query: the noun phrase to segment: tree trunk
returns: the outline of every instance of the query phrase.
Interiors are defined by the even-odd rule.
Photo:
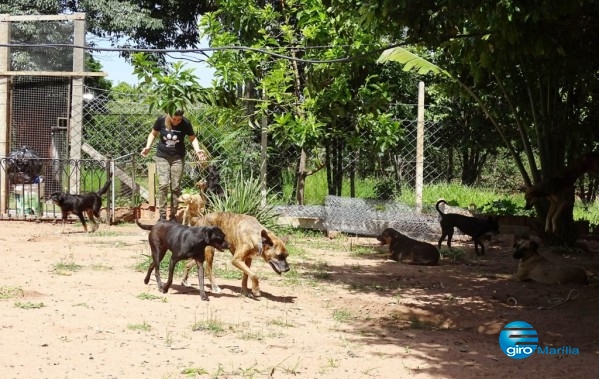
[[[303,147],[300,152],[299,163],[297,173],[296,196],[296,203],[299,205],[304,205],[305,199],[305,180],[307,176],[306,166],[307,155]]]

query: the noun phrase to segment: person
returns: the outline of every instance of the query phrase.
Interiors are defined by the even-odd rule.
[[[176,210],[173,204],[174,200],[181,195],[181,181],[184,165],[186,150],[184,139],[187,136],[192,145],[195,153],[200,161],[206,160],[207,156],[205,151],[200,148],[199,144],[190,121],[187,118],[183,117],[184,111],[180,110],[176,110],[173,115],[166,114],[157,118],[149,135],[145,146],[141,152],[142,156],[146,157],[150,151],[154,141],[158,136],[158,143],[156,149],[155,159],[159,183],[158,192],[158,205],[160,216],[160,220],[166,220],[167,198],[168,198],[169,186],[171,191],[171,210],[170,218],[173,220]]]

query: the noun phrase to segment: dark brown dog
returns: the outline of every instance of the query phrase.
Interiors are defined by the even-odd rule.
[[[520,260],[517,272],[511,279],[520,281],[531,280],[539,283],[548,284],[564,284],[568,283],[581,284],[588,284],[588,280],[585,271],[580,268],[574,267],[565,267],[552,262],[538,253],[539,246],[537,242],[530,240],[524,239],[516,242],[513,257]]]
[[[107,191],[111,183],[110,178],[99,191],[79,194],[71,194],[60,192],[55,192],[50,195],[50,199],[61,208],[62,216],[62,226],[61,233],[63,233],[67,217],[71,213],[78,216],[86,233],[88,231],[84,215],[84,211],[93,225],[93,226],[90,232],[97,230],[98,226],[93,216],[100,218],[100,214],[99,214],[102,204],[101,196]]]
[[[199,220],[197,225],[217,226],[224,231],[230,250],[233,255],[231,263],[243,272],[241,294],[250,296],[247,285],[249,277],[252,282],[252,293],[255,298],[260,296],[259,280],[256,274],[250,269],[253,257],[262,257],[278,275],[289,270],[289,266],[286,260],[288,254],[285,244],[273,233],[264,227],[255,217],[243,214],[223,212],[209,213]],[[205,254],[206,258],[206,270],[214,292],[220,292],[220,288],[214,283],[212,266],[214,250],[208,247]],[[189,271],[195,262],[191,261],[186,264],[183,282],[185,284]]]
[[[443,240],[447,237],[447,245],[451,250],[451,242],[454,232],[454,228],[456,227],[463,233],[472,237],[474,242],[476,255],[484,255],[484,245],[480,239],[483,235],[490,233],[495,234],[499,234],[499,229],[498,218],[489,216],[487,219],[483,219],[451,213],[443,214],[438,205],[442,203],[447,204],[446,200],[440,199],[435,206],[441,217],[440,224],[442,231],[442,235],[438,242],[438,248],[440,251]],[[481,252],[479,253],[478,245],[481,245]]]
[[[389,249],[391,253],[390,258],[395,261],[404,262],[417,265],[437,265],[440,258],[439,250],[434,246],[428,243],[416,240],[409,237],[392,228],[386,228],[376,239],[381,242],[381,245],[389,245]]]
[[[229,247],[226,241],[224,232],[219,227],[192,227],[180,224],[175,221],[167,221],[159,222],[154,225],[146,225],[142,224],[136,219],[137,225],[145,230],[150,230],[148,238],[152,254],[152,262],[149,267],[143,283],[148,284],[152,270],[154,268],[156,281],[159,289],[166,294],[172,283],[175,265],[181,260],[193,258],[198,264],[199,269],[198,274],[200,286],[200,294],[202,300],[209,300],[204,290],[204,280],[203,263],[205,259],[205,249],[209,246],[213,247],[221,251]],[[160,276],[160,263],[164,257],[167,250],[171,251],[171,259],[169,265],[169,274],[167,282],[163,285]]]

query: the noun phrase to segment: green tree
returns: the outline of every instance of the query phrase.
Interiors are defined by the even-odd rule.
[[[360,2],[360,13],[367,15],[364,22],[375,23],[383,11],[387,18],[379,23],[380,28],[397,37],[386,20],[392,20],[403,27],[402,40],[422,44],[437,53],[441,60],[452,61],[454,65],[446,65],[449,76],[463,84],[464,92],[474,97],[494,126],[518,167],[525,185],[529,186],[553,175],[579,154],[596,148],[597,132],[588,121],[597,119],[597,96],[593,96],[597,83],[597,45],[599,29],[593,26],[599,15],[599,9],[594,1],[558,3],[546,1],[536,1],[523,4],[507,1],[498,3],[443,1],[427,1],[418,9],[409,7],[407,2],[384,1],[380,8],[374,8]],[[562,213],[560,223],[565,226],[555,234],[546,235],[546,242],[557,244],[571,244],[575,239],[571,207]],[[541,206],[536,209],[543,220],[546,209]],[[340,1],[335,3],[344,7],[353,2]],[[407,67],[420,67],[412,61]]]
[[[127,0],[61,1],[37,0],[12,0],[8,2],[0,2],[0,13],[19,14],[40,14],[44,15],[67,14],[78,12],[86,12],[87,31],[97,37],[107,38],[112,41],[113,45],[119,45],[124,39],[129,46],[143,48],[182,48],[196,46],[199,42],[197,23],[198,17],[204,13],[216,9],[213,1],[161,0],[148,2],[144,0]]]
[[[214,47],[231,46],[246,46],[268,50],[272,55],[259,51],[220,50],[211,55],[209,62],[215,70],[216,84],[231,90],[235,88],[243,99],[248,113],[253,117],[252,125],[261,125],[263,117],[268,117],[269,132],[277,148],[270,151],[269,157],[282,161],[292,157],[296,160],[296,202],[303,204],[303,187],[306,177],[327,165],[329,182],[329,193],[340,194],[342,182],[340,178],[344,171],[349,172],[353,184],[353,175],[358,171],[355,158],[351,163],[352,167],[342,167],[342,153],[370,152],[358,137],[379,119],[391,126],[390,114],[384,114],[392,97],[384,78],[376,73],[386,69],[374,63],[374,56],[366,56],[350,60],[338,59],[345,56],[360,55],[380,45],[377,37],[357,27],[349,15],[336,15],[319,0],[257,3],[245,0],[228,0],[220,3],[217,11],[204,14],[199,25]]]

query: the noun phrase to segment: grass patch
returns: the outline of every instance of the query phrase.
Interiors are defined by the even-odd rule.
[[[58,275],[70,275],[74,272],[81,270],[84,267],[74,262],[72,254],[68,259],[61,259],[59,263],[52,265],[52,271]]]
[[[328,265],[326,262],[322,261],[318,261],[314,266],[314,270],[312,274],[312,275],[315,279],[326,280],[330,279],[331,275],[328,271]]]
[[[358,257],[360,256],[373,254],[373,252],[374,252],[372,247],[362,246],[355,246],[355,245],[350,247],[350,256],[354,257]]]
[[[140,331],[147,332],[151,331],[152,328],[151,327],[148,323],[144,321],[143,323],[139,324],[129,324],[128,323],[127,328],[134,331]]]
[[[440,256],[444,259],[445,259],[458,262],[460,261],[464,261],[464,256],[465,254],[463,249],[461,248],[457,248],[453,247],[452,250],[445,246],[442,246],[440,252]]]
[[[201,368],[197,368],[193,367],[194,368],[186,368],[181,371],[182,374],[187,376],[194,377],[194,378],[197,376],[207,375],[209,374],[205,369]]]
[[[23,309],[37,309],[45,307],[44,303],[22,302],[17,302],[13,305],[15,305],[15,307]]]
[[[206,331],[216,336],[222,335],[226,330],[225,325],[222,321],[214,319],[206,320],[194,323],[192,326],[192,331]]]
[[[135,297],[141,300],[160,300],[164,303],[168,302],[167,298],[163,296],[159,296],[152,294],[146,293],[142,293],[138,295]]]
[[[9,299],[13,298],[22,297],[24,296],[24,293],[22,289],[18,287],[2,286],[0,286],[0,299],[4,300],[5,299]]]
[[[94,271],[103,271],[101,272],[111,271],[113,268],[109,266],[107,266],[101,263],[96,263],[98,264],[93,264],[91,265],[91,269]]]
[[[249,329],[249,325],[245,325],[240,329],[239,334],[240,332],[240,338],[243,340],[255,340],[260,341],[264,339],[264,333],[261,331],[251,330]]]
[[[295,325],[288,320],[287,319],[281,320],[283,319],[274,319],[270,321],[270,324],[281,327],[295,327]]]
[[[296,266],[291,266],[290,270],[286,273],[284,274],[283,279],[286,284],[291,285],[298,285],[300,282],[300,274],[295,267]]]
[[[289,256],[294,258],[297,259],[309,259],[309,256],[306,250],[299,246],[297,246],[292,244],[288,244],[286,245],[288,252]]]
[[[333,319],[338,322],[340,322],[340,323],[349,321],[352,317],[352,315],[350,311],[346,309],[338,309],[333,311]]]
[[[93,233],[88,233],[87,236],[92,237],[111,237],[120,236],[124,234],[123,232],[119,232],[111,230],[97,230]]]

